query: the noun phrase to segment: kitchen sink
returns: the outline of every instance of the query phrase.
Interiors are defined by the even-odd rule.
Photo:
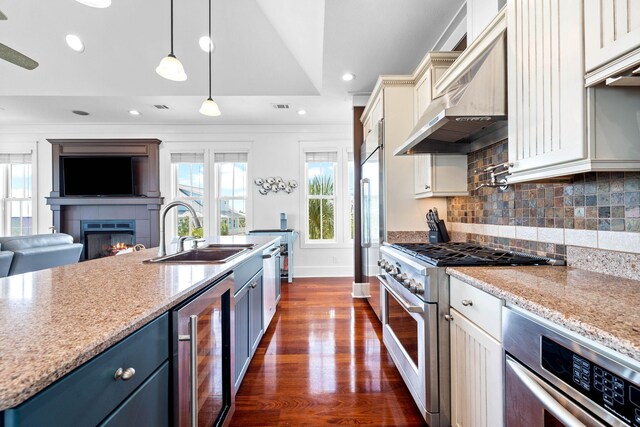
[[[145,263],[174,263],[197,264],[222,264],[253,249],[254,244],[210,244],[200,248],[188,250],[181,252],[151,259],[143,261]]]

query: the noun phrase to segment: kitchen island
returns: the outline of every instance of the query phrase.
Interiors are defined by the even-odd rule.
[[[278,240],[271,237],[234,236],[211,239],[206,243],[241,244],[255,244],[252,249],[222,264],[184,264],[142,263],[156,256],[155,249],[8,277],[0,280],[0,412],[15,407],[115,345],[199,292],[218,279],[247,261],[259,255],[261,264],[261,252]]]

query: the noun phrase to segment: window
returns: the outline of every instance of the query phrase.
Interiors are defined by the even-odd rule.
[[[2,201],[2,217],[3,215],[1,235],[5,236],[12,236],[29,235],[33,233],[32,179],[32,165],[31,154],[0,154],[0,180],[2,183],[0,191],[0,197]]]
[[[204,166],[204,153],[171,153],[171,160],[172,188],[172,200],[178,200],[188,202],[194,209],[199,219],[203,221],[205,187]],[[179,206],[175,218],[175,228],[177,236],[192,236],[200,238],[203,236],[203,228],[194,230],[190,216],[186,208]]]
[[[306,159],[305,168],[305,181],[307,240],[313,242],[334,242],[336,238],[336,186],[337,152],[307,152],[305,155]]]
[[[217,217],[218,231],[220,236],[227,235],[244,235],[246,231],[247,193],[247,183],[248,179],[247,168],[247,153],[215,153],[215,162],[217,189],[217,204],[218,208]]]

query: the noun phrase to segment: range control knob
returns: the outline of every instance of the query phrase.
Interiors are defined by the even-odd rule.
[[[377,261],[377,265],[381,267],[383,267],[386,262],[384,259],[380,259]]]
[[[410,290],[415,294],[421,295],[424,294],[424,288],[421,284],[417,283],[415,289],[413,288]]]
[[[399,273],[396,278],[400,283],[404,283],[404,281],[408,280],[408,277],[406,273]]]
[[[391,273],[393,269],[395,269],[396,268],[388,263],[386,263],[384,267],[385,271]]]

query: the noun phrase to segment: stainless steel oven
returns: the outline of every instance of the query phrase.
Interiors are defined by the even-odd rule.
[[[387,247],[382,247],[383,257],[381,261],[381,273],[377,276],[380,286],[381,306],[384,344],[395,364],[426,422],[432,427],[449,426],[449,391],[448,324],[443,319],[442,307],[448,307],[447,277],[443,269],[432,268],[428,269],[423,265],[392,251]]]
[[[630,426],[640,426],[640,374],[636,363],[546,321],[506,308],[503,313],[503,342],[505,353],[505,418],[507,427],[548,427],[565,426],[569,427]]]

